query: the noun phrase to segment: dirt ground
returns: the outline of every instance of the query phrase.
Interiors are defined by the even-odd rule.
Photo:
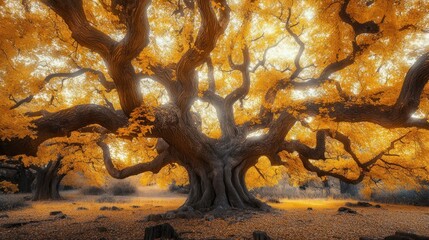
[[[156,222],[143,220],[148,214],[161,213],[178,208],[185,200],[185,195],[178,195],[169,193],[153,188],[145,188],[138,196],[128,197],[113,197],[114,202],[100,203],[96,201],[102,196],[83,196],[75,191],[61,193],[66,199],[62,201],[31,202],[29,207],[0,213],[0,216],[7,213],[8,217],[0,218],[0,226],[10,223],[35,221],[22,226],[10,228],[0,227],[0,239],[143,239],[146,227],[168,222],[173,226],[183,239],[251,239],[253,230],[265,231],[273,239],[359,239],[359,237],[369,237],[378,239],[393,234],[397,231],[402,231],[425,235],[429,235],[429,207],[390,205],[382,204],[382,208],[354,208],[359,214],[338,214],[337,209],[345,204],[346,200],[319,199],[303,200],[281,200],[281,203],[271,204],[276,210],[270,213],[256,213],[249,219],[242,220],[238,218],[218,219],[210,221],[203,219],[175,219]],[[58,219],[50,215],[50,211],[62,211],[67,217],[63,219]],[[115,206],[123,209],[116,211],[99,209],[105,206],[110,207]],[[80,206],[88,210],[77,210]]]

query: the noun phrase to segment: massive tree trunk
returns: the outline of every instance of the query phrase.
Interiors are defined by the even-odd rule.
[[[66,174],[60,174],[59,171],[61,167],[61,163],[62,157],[58,157],[57,160],[50,161],[45,167],[35,167],[36,171],[36,178],[34,184],[34,191],[32,199],[33,201],[48,200],[58,200],[62,199],[59,193],[59,187],[61,182],[65,175]]]
[[[190,184],[190,192],[188,198],[183,207],[192,207],[193,209],[206,210],[220,209],[237,208],[242,209],[246,208],[251,209],[269,209],[268,205],[263,203],[254,197],[248,192],[244,179],[248,167],[244,164],[240,164],[234,167],[229,163],[212,165],[208,164],[198,164],[194,166],[185,165],[188,172]],[[231,162],[237,162],[233,158]]]

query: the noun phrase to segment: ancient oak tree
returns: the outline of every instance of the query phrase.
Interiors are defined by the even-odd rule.
[[[264,204],[248,193],[244,176],[263,158],[273,166],[285,166],[289,175],[301,178],[306,170],[320,177],[331,176],[352,184],[367,181],[384,184],[398,180],[420,182],[427,180],[428,160],[425,154],[429,111],[426,83],[429,79],[429,30],[428,1],[309,0],[305,1],[277,0],[174,0],[170,1],[146,0],[121,1],[45,0],[40,2],[27,1],[17,4],[2,4],[3,30],[9,39],[1,39],[2,69],[0,77],[2,106],[0,154],[10,156],[23,154],[37,157],[40,146],[50,139],[64,138],[73,134],[94,134],[98,136],[97,149],[102,154],[107,172],[113,177],[120,179],[146,172],[158,173],[165,165],[178,164],[187,170],[191,191],[185,205],[196,209],[265,208]],[[108,143],[115,138],[128,140],[138,148],[150,148],[149,142],[158,139],[152,146],[157,152],[130,166],[119,166]]]

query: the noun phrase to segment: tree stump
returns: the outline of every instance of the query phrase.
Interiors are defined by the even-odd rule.
[[[253,234],[253,239],[256,240],[271,240],[271,239],[267,234],[266,232],[258,231],[254,231]]]
[[[177,240],[181,239],[178,236],[178,235],[174,229],[170,224],[166,223],[163,224],[145,228],[145,233],[144,240],[153,240],[157,239],[168,240]]]

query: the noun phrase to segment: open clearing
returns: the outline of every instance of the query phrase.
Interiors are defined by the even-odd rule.
[[[337,209],[345,204],[346,200],[319,199],[301,200],[283,200],[277,204],[271,204],[276,210],[270,213],[257,213],[249,219],[232,218],[209,221],[202,219],[176,219],[156,222],[143,220],[148,214],[161,213],[178,208],[185,200],[185,195],[173,194],[149,187],[142,190],[137,196],[125,197],[113,196],[114,202],[96,202],[103,196],[84,196],[75,191],[61,193],[67,200],[54,202],[31,202],[29,207],[0,213],[7,214],[9,218],[0,218],[0,225],[18,222],[36,221],[19,227],[9,228],[0,227],[0,239],[143,239],[145,227],[167,222],[171,224],[183,239],[250,239],[254,230],[266,231],[274,239],[358,239],[363,236],[374,238],[380,238],[393,234],[397,231],[402,231],[425,235],[429,235],[429,208],[423,207],[382,204],[382,208],[354,208],[359,214],[338,214]],[[64,219],[56,219],[48,214],[52,211],[61,211],[68,216]],[[110,207],[115,206],[123,209],[116,211],[99,209],[104,206]],[[77,210],[81,207],[88,210]],[[307,210],[310,206],[314,210]]]

